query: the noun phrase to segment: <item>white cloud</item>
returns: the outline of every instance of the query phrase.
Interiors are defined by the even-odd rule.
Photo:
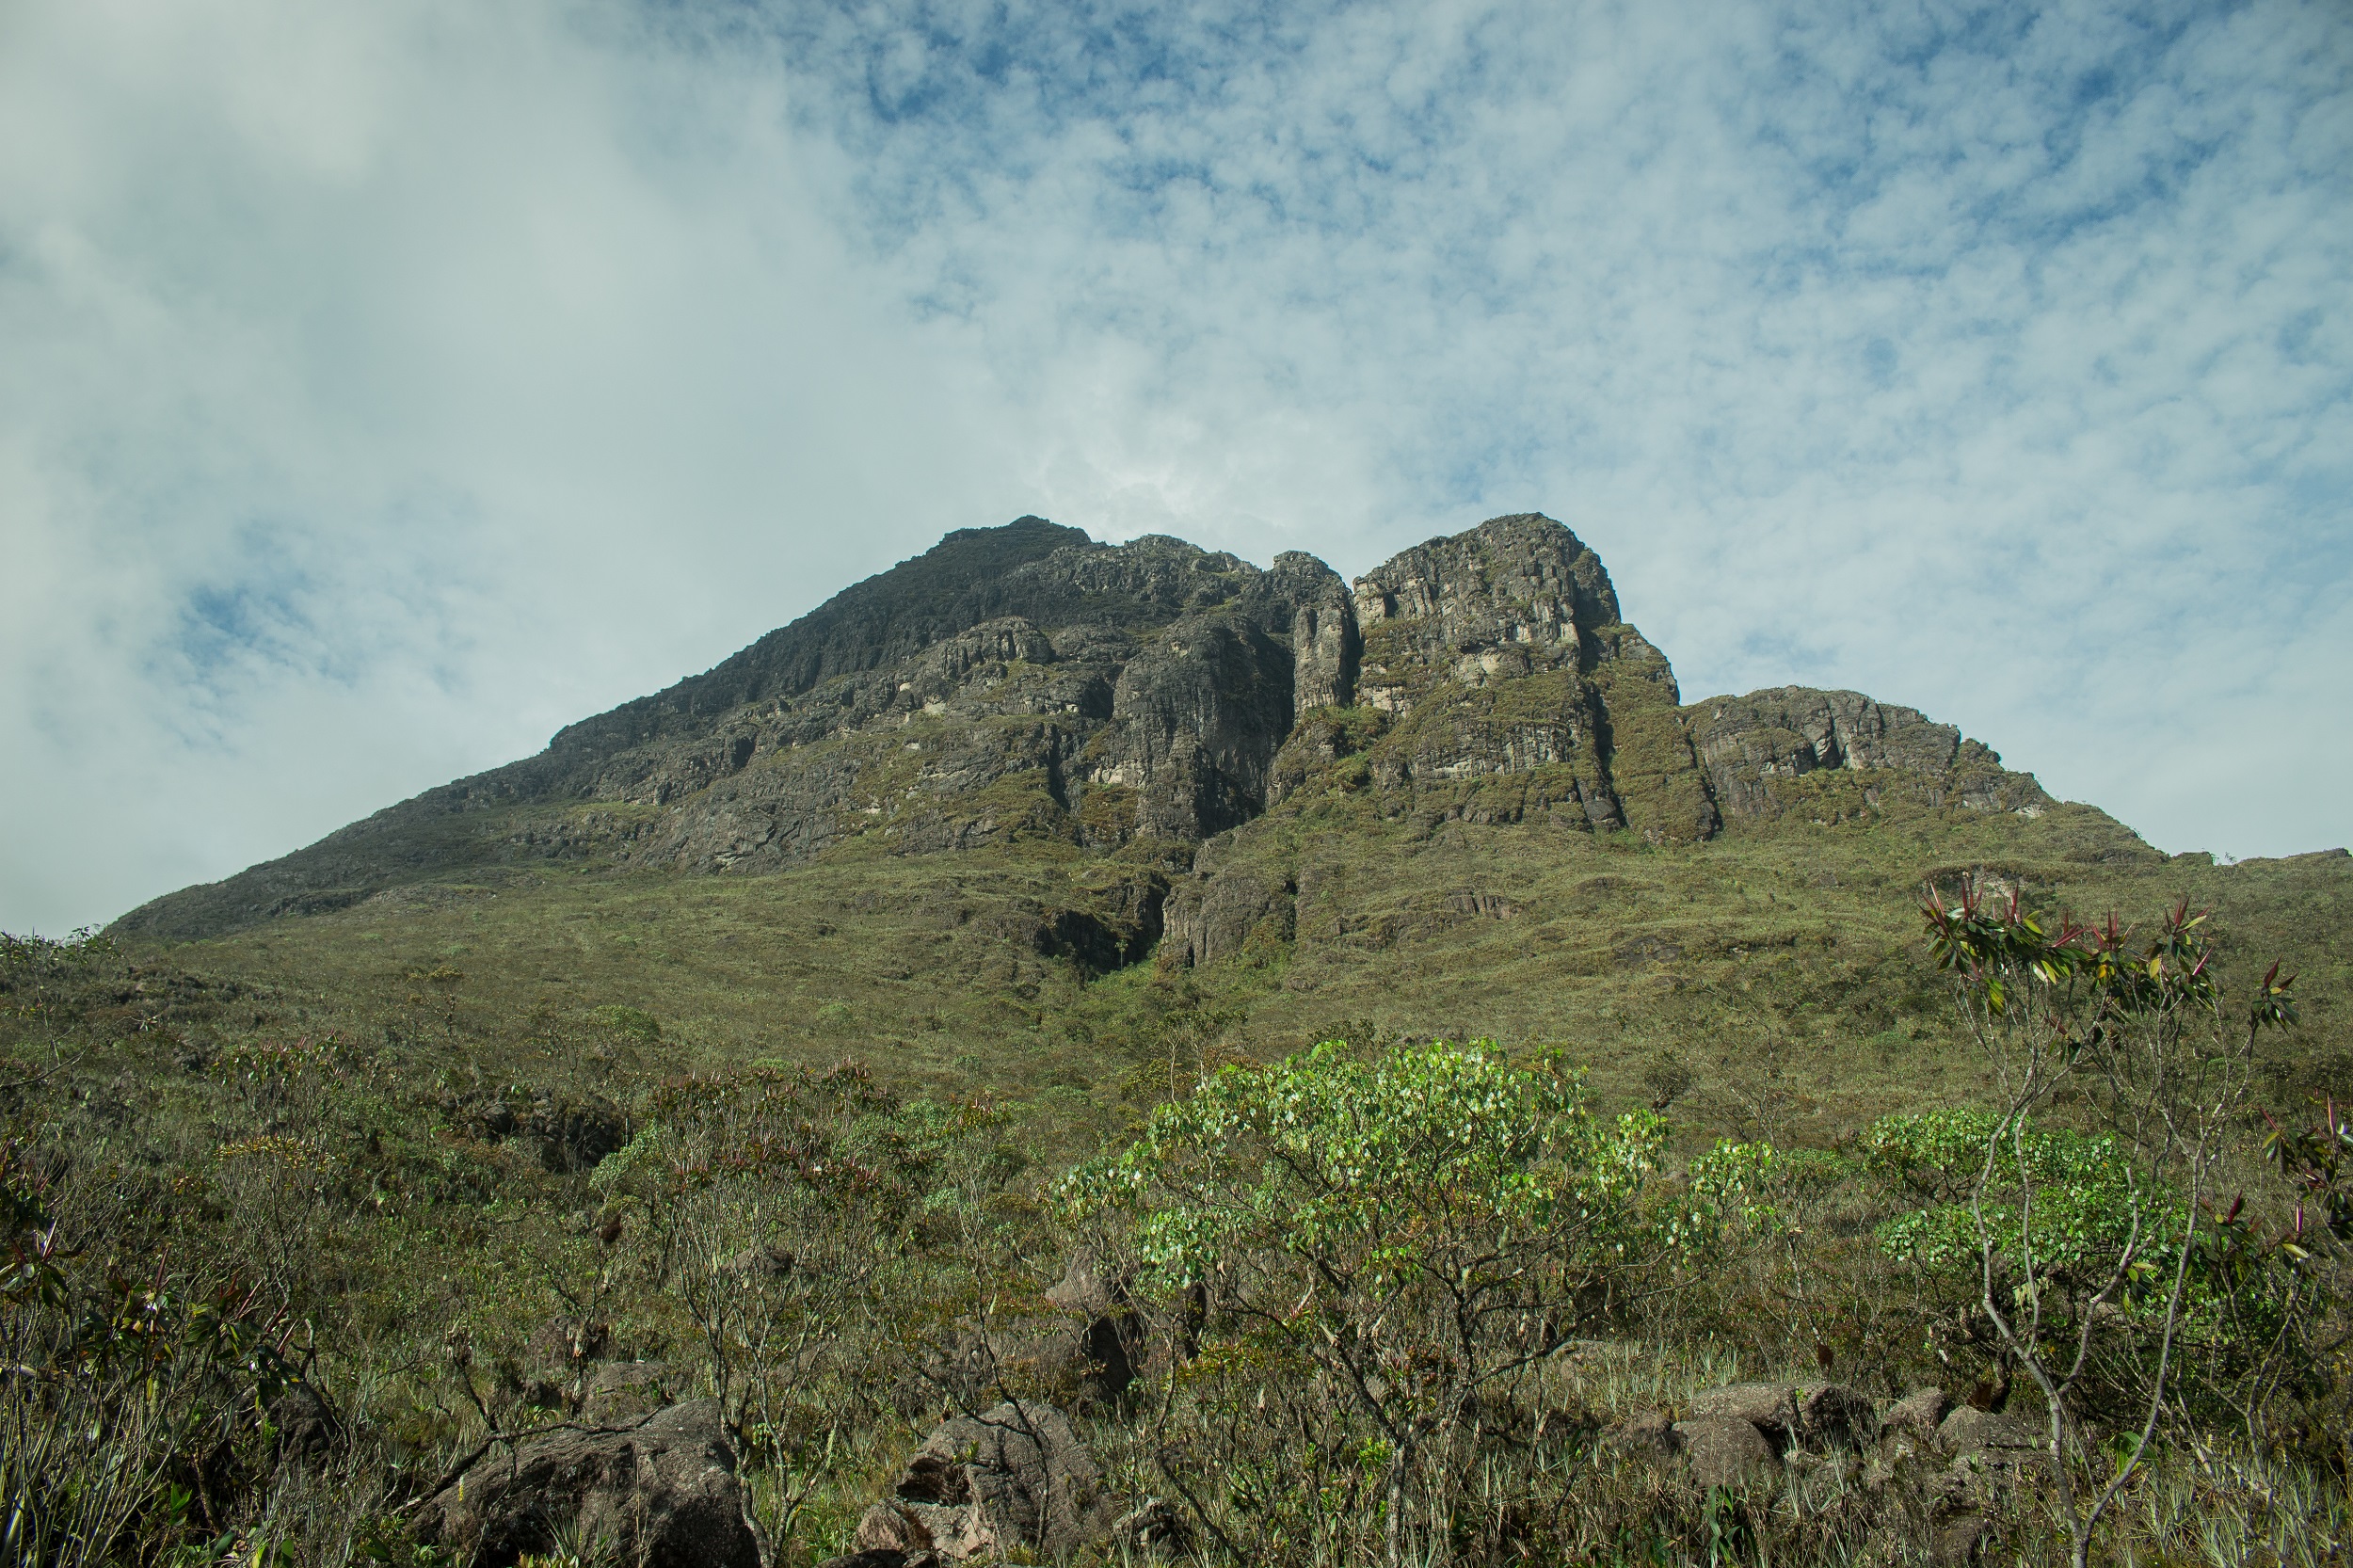
[[[1850,685],[1948,717],[2169,846],[2276,853],[2344,841],[2353,469],[2351,24],[2332,7],[1699,6],[829,7],[0,4],[0,518],[13,612],[0,637],[1,802],[39,829],[0,848],[0,924],[59,926],[288,848],[419,787],[531,750],[558,724],[697,668],[943,531],[1035,510],[1108,536],[1171,531],[1260,559],[1296,546],[1358,571],[1406,542],[1525,505],[1562,515],[1600,549],[1692,694],[1794,680]]]
[[[57,929],[292,847],[414,790],[536,749],[558,725],[710,663],[840,584],[1019,497],[986,432],[984,385],[952,324],[914,324],[827,216],[826,150],[787,132],[779,85],[763,72],[637,53],[622,18],[544,8],[213,6],[12,10],[0,70],[0,524],[10,567],[10,614],[0,632],[0,796],[22,824],[0,852],[0,921]]]

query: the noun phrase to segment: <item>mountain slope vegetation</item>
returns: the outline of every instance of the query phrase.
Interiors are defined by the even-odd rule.
[[[2058,801],[1956,728],[1860,694],[1789,687],[1688,702],[1590,549],[1557,521],[1517,515],[1415,548],[1352,583],[1301,554],[1262,568],[1162,537],[1107,547],[1037,519],[954,535],[695,679],[563,730],[541,755],[425,792],[280,859],[133,910],[106,933],[0,945],[0,1561],[404,1563],[431,1568],[755,1559],[773,1568],[934,1568],[986,1536],[1009,1561],[1247,1563],[2339,1561],[2353,1537],[2344,1433],[2353,1430],[2353,1135],[2332,1105],[2353,1088],[2353,862],[2342,850],[2234,865],[2160,854],[2094,806]],[[1032,1520],[971,1513],[1008,1424],[1093,1454]],[[659,1545],[660,1432],[688,1433],[727,1550]]]

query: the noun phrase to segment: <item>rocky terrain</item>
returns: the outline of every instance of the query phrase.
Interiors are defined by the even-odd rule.
[[[1190,870],[1197,846],[1281,807],[1361,794],[1385,817],[1545,824],[1565,832],[1684,844],[1797,813],[1817,822],[1870,814],[1894,796],[1919,808],[2037,816],[2054,804],[2034,781],[1951,727],[1855,693],[1783,688],[1683,705],[1668,658],[1627,621],[1602,561],[1560,522],[1520,514],[1407,551],[1350,584],[1314,557],[1286,552],[1269,569],[1159,536],[1112,547],[1036,518],[951,535],[927,553],[858,584],[702,675],[562,730],[541,755],[425,792],[277,861],[152,902],[120,921],[121,935],[175,939],[217,936],[280,916],[333,910],[456,872],[554,860],[692,874],[772,872],[855,842],[910,856],[1016,841],[1053,841],[1140,868],[1067,943],[1109,963],[1157,939],[1167,872]],[[2149,856],[2111,823],[2115,854]],[[1186,939],[1214,945],[1196,920]]]

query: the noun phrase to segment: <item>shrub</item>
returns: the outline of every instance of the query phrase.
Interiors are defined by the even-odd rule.
[[[1132,1146],[1080,1168],[1061,1189],[1080,1218],[1113,1218],[1150,1293],[1196,1356],[1176,1381],[1184,1397],[1160,1464],[1241,1557],[1296,1555],[1374,1513],[1394,1554],[1403,1534],[1439,1530],[1481,1452],[1535,1421],[1545,1358],[1616,1316],[1662,1280],[1673,1211],[1649,1201],[1663,1152],[1666,1125],[1647,1111],[1605,1121],[1592,1115],[1581,1078],[1552,1058],[1515,1066],[1492,1046],[1439,1044],[1360,1056],[1335,1043],[1266,1067],[1228,1067],[1203,1081],[1191,1098],[1160,1107]]]
[[[662,1030],[659,1020],[652,1015],[640,1009],[619,1004],[610,1004],[596,1008],[592,1016],[606,1028],[628,1038],[646,1044],[657,1043],[662,1037]]]
[[[2244,1112],[2259,1034],[2297,1021],[2287,979],[2274,963],[2241,1017],[2227,1016],[2204,916],[2177,904],[2145,942],[2136,943],[2113,916],[2100,928],[2025,913],[2014,892],[2003,906],[1981,901],[1973,884],[1949,906],[1932,896],[1923,907],[1933,962],[1951,977],[1953,1001],[1994,1078],[1997,1101],[1962,1160],[1969,1224],[1943,1226],[1943,1236],[1975,1251],[1980,1309],[2005,1356],[2039,1386],[2048,1410],[2050,1452],[2075,1568],[2086,1564],[2094,1528],[2122,1489],[2179,1394],[2201,1320],[2251,1328],[2233,1308],[2263,1272],[2233,1239],[2243,1204],[2205,1223]],[[2131,1400],[2138,1430],[2121,1432],[2121,1463],[2078,1492],[2072,1463],[2108,1390]],[[2076,1144],[2037,1133],[2032,1123],[2063,1084],[2080,1084],[2116,1142]],[[2133,1307],[2145,1311],[2153,1334],[2104,1343],[2099,1326]],[[1939,1224],[1931,1216],[1915,1238],[1932,1249]],[[2237,1333],[2205,1336],[2226,1348]]]

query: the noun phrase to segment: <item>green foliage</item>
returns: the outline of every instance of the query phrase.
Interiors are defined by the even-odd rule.
[[[1058,1190],[1077,1217],[1109,1224],[1111,1248],[1136,1260],[1138,1278],[1195,1352],[1161,1418],[1167,1434],[1159,1463],[1174,1485],[1189,1486],[1187,1457],[1202,1431],[1249,1429],[1250,1440],[1228,1443],[1216,1473],[1216,1513],[1234,1551],[1258,1560],[1312,1551],[1377,1499],[1398,1530],[1409,1507],[1442,1509],[1465,1475],[1505,1437],[1552,1352],[1626,1312],[1667,1281],[1675,1209],[1651,1201],[1668,1129],[1653,1112],[1595,1117],[1579,1076],[1550,1056],[1519,1065],[1484,1044],[1402,1046],[1364,1053],[1336,1042],[1263,1067],[1228,1066],[1200,1082],[1191,1097],[1158,1108],[1134,1144],[1080,1167]]]
[[[2342,1366],[2350,1139],[2317,1103],[2345,1027],[2346,873],[2335,860],[2225,867],[2110,858],[2113,832],[2056,808],[2036,822],[1859,808],[1849,775],[1801,780],[1807,814],[1860,813],[1836,832],[1752,824],[1701,846],[1447,818],[1501,801],[1434,793],[1405,813],[1365,773],[1386,717],[1330,713],[1334,749],[1289,805],[1220,840],[1212,868],[1287,893],[1242,962],[1085,973],[1035,949],[1036,913],[1197,886],[1179,849],[1110,858],[1047,842],[941,856],[846,855],[772,877],[667,878],[541,863],[496,887],[433,886],[172,951],[20,941],[0,954],[0,1115],[19,1144],[0,1313],[41,1378],[8,1384],[39,1443],[0,1441],[0,1462],[51,1501],[120,1496],[138,1516],[117,1559],[244,1555],[292,1540],[303,1560],[411,1560],[399,1505],[490,1434],[569,1418],[603,1358],[670,1368],[673,1393],[723,1391],[779,1568],[837,1553],[930,1419],[1017,1388],[1073,1407],[1117,1495],[1169,1499],[1211,1560],[1492,1561],[1685,1560],[1718,1540],[1780,1561],[1904,1560],[1924,1537],[1903,1476],[1870,1493],[1799,1465],[1771,1491],[1717,1499],[1593,1439],[1597,1429],[1732,1377],[1831,1375],[1889,1393],[1926,1380],[1963,1388],[2003,1354],[1961,1240],[1970,1126],[1885,1120],[1986,1098],[1963,1024],[1920,944],[1909,888],[1993,868],[2038,907],[2117,904],[2143,921],[2115,963],[2009,982],[2000,1028],[2068,1014],[2073,1065],[1996,1176],[2051,1195],[2024,1229],[1998,1215],[1997,1303],[2018,1305],[2032,1243],[2050,1330],[2097,1322],[2078,1401],[2093,1443],[2121,1429],[2159,1343],[2147,1287],[2093,1314],[2078,1288],[2116,1248],[2096,1129],[2114,1104],[2095,1026],[2146,1039],[2150,944],[2185,891],[2218,909],[2189,939],[2296,953],[2294,992],[2221,955],[2155,954],[2184,1055],[2211,1037],[2191,980],[2300,1011],[2316,1049],[2262,1025],[2284,1086],[2267,1162],[2251,1108],[2225,1129],[2235,1163],[2192,1211],[2178,1166],[2139,1188],[2153,1217],[2198,1218],[2174,1360],[2177,1395],[2113,1540],[2151,1560],[2188,1560],[2215,1520],[2273,1542],[2338,1528],[2342,1493],[2325,1465],[2353,1424]],[[350,1433],[314,1478],[272,1452],[252,1361],[213,1357],[201,1325],[230,1280]],[[1141,1384],[1086,1405],[1068,1318],[1041,1298],[1077,1252],[1093,1252]],[[2063,1528],[2040,1492],[2004,1506],[1992,1552],[2033,1560]],[[53,1358],[128,1306],[184,1350]],[[127,1379],[157,1370],[178,1411],[216,1424],[125,1422]],[[1123,1127],[1116,1148],[1057,1191],[1075,1153]],[[1382,1045],[1493,1033],[1513,1048]],[[120,1439],[104,1453],[63,1438],[96,1423]],[[1353,1047],[1256,1064],[1336,1035]],[[184,1467],[226,1444],[235,1471]],[[846,1048],[874,1071],[832,1076]]]
[[[2177,902],[2140,945],[2113,914],[2099,927],[2026,915],[2014,890],[2004,907],[1981,899],[1974,880],[1952,905],[1933,897],[1923,906],[1933,961],[1953,978],[1954,1000],[1995,1081],[1993,1112],[1979,1126],[1930,1126],[1913,1146],[1905,1127],[1892,1128],[1893,1164],[1913,1174],[1974,1135],[1984,1150],[1969,1184],[1966,1225],[1953,1208],[1891,1224],[1882,1238],[1932,1269],[1975,1252],[1979,1308],[2004,1353],[2038,1385],[2051,1415],[2050,1449],[2075,1568],[2088,1564],[2095,1529],[2137,1467],[2166,1415],[2212,1400],[2245,1416],[2249,1438],[2260,1437],[2265,1384],[2299,1375],[2298,1279],[2279,1289],[2282,1252],[2259,1249],[2241,1197],[2217,1213],[2217,1183],[2242,1125],[2260,1036],[2299,1019],[2277,961],[2264,973],[2241,1019],[2228,1018],[2208,916]],[[2037,1132],[2032,1118],[2073,1082],[2083,1081],[2111,1141]],[[2077,1489],[2067,1464],[2103,1415],[2122,1427],[2113,1473]]]
[[[2353,923],[2341,919],[2353,873],[2337,860],[2211,867],[2114,860],[2060,815],[1996,823],[1969,812],[1849,832],[1749,829],[1689,847],[1564,832],[1548,822],[1489,825],[1382,812],[1356,796],[1288,804],[1220,842],[1218,872],[1298,888],[1278,951],[1180,972],[1220,1021],[1217,1051],[1266,1060],[1337,1016],[1369,1019],[1386,1033],[1572,1041],[1599,1104],[1649,1103],[1642,1078],[1664,1048],[1681,1052],[1711,1090],[1673,1103],[1679,1124],[1702,1139],[1722,1129],[1719,1044],[1763,1026],[1788,1035],[1795,1118],[1768,1135],[1823,1144],[1883,1112],[1970,1096],[1976,1083],[1941,984],[1920,955],[1912,893],[1924,874],[1995,863],[2046,902],[2118,907],[2147,920],[2185,891],[2215,908],[2236,946],[2290,953],[2309,1000],[2300,1059],[2346,1051]],[[1080,906],[1096,882],[1182,873],[1184,848],[1129,860],[1033,843],[944,855],[844,855],[768,876],[682,877],[539,868],[488,896],[453,885],[442,898],[382,899],[189,948],[137,951],[148,992],[130,1006],[181,1027],[215,1009],[280,1032],[446,1042],[497,1081],[540,1071],[542,1054],[656,1073],[774,1060],[820,1065],[854,1049],[904,1091],[967,1093],[984,1087],[1023,1102],[1049,1084],[1081,1091],[1032,1132],[1065,1160],[1168,1094],[1165,1050],[1152,1086],[1151,1002],[1166,976],[1149,963],[1091,979],[1035,950],[1034,911]],[[431,987],[404,982],[459,941],[469,948],[451,1035]],[[613,1000],[660,1019],[662,1037],[649,1043],[599,1022],[592,1004]],[[174,966],[215,982],[194,997],[165,989]],[[410,991],[435,1005],[403,1010]]]
[[[664,1191],[670,1169],[670,1154],[675,1142],[667,1128],[659,1122],[649,1122],[638,1129],[624,1147],[603,1158],[589,1175],[590,1189],[610,1198],[633,1198],[645,1203]]]
[[[1865,1168],[1927,1203],[1889,1219],[1878,1229],[1881,1245],[1891,1256],[1934,1271],[1961,1262],[1973,1279],[1981,1260],[1978,1211],[1971,1200],[1982,1185],[1981,1208],[1996,1261],[2014,1279],[2063,1275],[2093,1286],[2133,1248],[2133,1282],[2143,1285],[2155,1277],[2164,1248],[2151,1237],[2169,1232],[2180,1218],[2181,1199],[2146,1179],[2116,1138],[2025,1124],[2008,1128],[1991,1112],[1949,1110],[1883,1118],[1866,1129],[1862,1140]]]
[[[120,961],[120,951],[111,937],[87,927],[61,939],[0,933],[0,1016],[41,1024],[58,1023],[58,1006],[85,991],[96,973]]]
[[[186,1484],[265,1460],[272,1432],[267,1416],[286,1390],[306,1382],[297,1326],[282,1304],[213,1268],[158,1265],[137,1275],[75,1243],[58,1200],[54,1163],[14,1140],[0,1144],[0,1223],[7,1226],[7,1261],[0,1273],[0,1558],[14,1562],[91,1563],[156,1558],[189,1548],[223,1528],[225,1504]]]
[[[1227,1066],[1199,1085],[1191,1098],[1160,1107],[1131,1148],[1077,1173],[1064,1188],[1082,1211],[1115,1207],[1134,1215],[1139,1254],[1155,1277],[1171,1288],[1201,1283],[1233,1254],[1264,1248],[1285,1250],[1383,1299],[1438,1272],[1453,1274],[1471,1253],[1491,1245],[1514,1261],[1540,1255],[1565,1270],[1626,1256],[1627,1242],[1644,1240],[1639,1198],[1658,1167],[1666,1125],[1647,1112],[1597,1122],[1577,1076],[1550,1057],[1530,1067],[1514,1066],[1484,1041],[1464,1048],[1441,1043],[1361,1057],[1337,1042],[1265,1067]],[[1506,1272],[1499,1256],[1481,1270],[1483,1289]]]
[[[1730,1237],[1771,1227],[1779,1218],[1775,1196],[1777,1179],[1791,1162],[1768,1143],[1721,1140],[1706,1154],[1691,1160],[1687,1175],[1689,1202],[1678,1206],[1670,1218],[1670,1240],[1689,1247],[1713,1246]]]

